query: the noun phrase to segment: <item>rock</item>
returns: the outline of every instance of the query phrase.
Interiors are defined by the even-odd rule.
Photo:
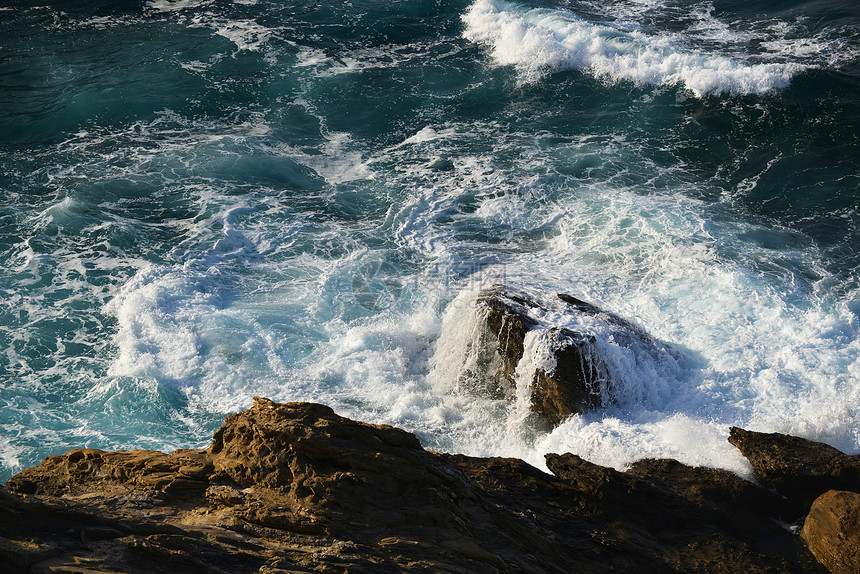
[[[760,488],[722,471],[689,468],[674,461],[645,461],[624,473],[592,464],[572,455],[550,455],[546,461],[556,476],[544,473],[519,460],[440,454],[424,450],[415,435],[389,426],[365,424],[340,417],[326,406],[307,403],[277,403],[258,397],[250,410],[228,416],[207,449],[172,452],[72,450],[14,476],[0,492],[0,572],[215,572],[536,572],[817,572],[820,567],[799,539],[772,523],[771,497]]]
[[[814,502],[804,524],[801,534],[814,556],[834,574],[855,574],[860,571],[860,495],[856,492],[830,490],[817,498]]]
[[[531,409],[555,427],[570,415],[600,406],[605,403],[608,392],[605,388],[609,380],[604,365],[595,357],[593,349],[594,339],[588,336],[583,336],[565,329],[552,331],[551,336],[560,343],[555,351],[555,369],[551,371],[537,368],[533,376],[531,396]]]
[[[786,497],[792,504],[798,516],[804,514],[815,499],[828,490],[847,490],[860,491],[860,455],[848,455],[829,445],[779,433],[760,433],[733,427],[730,431],[729,442],[737,447],[752,465],[757,479]]]
[[[478,308],[483,311],[485,322],[502,360],[502,375],[511,396],[517,384],[517,369],[525,354],[526,336],[530,331],[540,331],[551,350],[551,368],[536,367],[530,382],[530,409],[555,427],[568,416],[604,405],[612,400],[615,375],[601,355],[594,334],[547,323],[544,318],[551,310],[561,315],[587,317],[589,323],[599,325],[613,344],[629,347],[639,345],[656,354],[670,352],[666,346],[659,343],[629,322],[618,316],[567,294],[557,294],[557,301],[540,303],[511,289],[497,286],[481,293],[477,300]]]
[[[606,521],[614,525],[614,534],[643,547],[662,549],[672,571],[779,572],[801,571],[814,572],[819,569],[795,536],[771,520],[778,510],[778,498],[728,471],[718,469],[691,467],[670,459],[642,459],[626,472],[598,466],[571,454],[559,455],[549,454],[546,463],[554,474],[567,481],[577,490],[588,495]]]
[[[777,517],[781,509],[781,500],[774,494],[765,490],[727,470],[703,467],[692,467],[671,459],[644,459],[633,464],[627,473],[657,480],[670,487],[679,496],[702,510],[727,514],[737,521],[751,523],[758,517]]]
[[[829,445],[779,433],[761,433],[733,427],[730,431],[729,442],[736,446],[750,462],[759,481],[784,497],[780,507],[790,521],[806,514],[801,534],[814,556],[834,574],[860,572],[860,478],[860,455],[848,455]]]
[[[144,450],[108,452],[92,449],[74,449],[61,456],[48,457],[39,466],[28,469],[9,479],[6,486],[10,490],[26,494],[41,494],[60,496],[109,485],[126,484],[142,489],[161,489],[166,490],[196,488],[205,490],[207,474],[211,473],[212,466],[205,454],[195,450],[179,450],[169,455],[155,451]],[[189,476],[190,469],[198,469],[196,476]]]
[[[507,289],[497,287],[481,294],[477,304],[485,310],[487,327],[497,340],[497,349],[503,361],[503,375],[511,387],[517,386],[516,374],[517,368],[524,355],[526,334],[532,330],[543,329],[552,341],[555,367],[552,371],[537,367],[531,380],[530,409],[556,427],[563,419],[573,414],[599,406],[607,393],[600,387],[609,378],[602,372],[606,370],[592,352],[594,338],[567,329],[544,325],[530,315],[542,309],[540,305],[524,296]],[[587,304],[571,307],[575,312],[585,309],[588,314],[596,314],[596,309]]]

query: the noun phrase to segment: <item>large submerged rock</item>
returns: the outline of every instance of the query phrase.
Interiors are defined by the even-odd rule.
[[[531,332],[538,332],[544,339],[544,350],[549,352],[549,368],[538,364],[533,373],[520,373],[519,377],[531,375],[531,380],[518,382],[529,385],[530,408],[554,427],[571,415],[605,405],[613,400],[615,392],[614,385],[618,376],[604,357],[594,333],[587,330],[575,330],[567,325],[574,323],[583,323],[598,326],[610,344],[656,354],[671,354],[671,350],[625,319],[567,294],[557,294],[556,300],[539,302],[524,294],[505,287],[496,286],[481,293],[477,299],[477,306],[483,313],[483,319],[497,346],[497,351],[502,360],[502,377],[511,388],[518,386],[517,372],[526,352],[526,337]],[[557,317],[557,325],[549,317]]]
[[[228,417],[208,449],[172,452],[72,450],[14,476],[0,492],[0,572],[154,573],[159,572],[460,572],[819,572],[821,568],[798,537],[774,522],[782,499],[725,471],[689,467],[672,460],[641,461],[626,473],[595,465],[571,454],[547,456],[550,476],[518,460],[441,454],[423,450],[414,434],[388,426],[359,423],[340,417],[323,404],[279,403],[257,398],[251,409]]]

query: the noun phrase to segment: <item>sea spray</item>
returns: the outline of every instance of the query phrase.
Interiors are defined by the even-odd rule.
[[[513,65],[524,82],[536,81],[548,72],[573,69],[590,72],[599,77],[615,81],[624,80],[647,84],[683,85],[697,96],[728,94],[732,95],[761,94],[786,87],[793,76],[804,69],[804,65],[793,63],[768,63],[748,64],[729,57],[690,49],[674,43],[671,37],[649,35],[639,31],[627,31],[588,22],[565,10],[526,7],[498,0],[477,0],[463,18],[466,28],[463,36],[469,40],[487,46],[495,62],[501,65]]]

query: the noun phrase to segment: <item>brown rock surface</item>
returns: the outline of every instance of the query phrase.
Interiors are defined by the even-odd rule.
[[[573,454],[558,455],[550,454],[547,458],[548,468],[588,497],[603,519],[613,525],[612,535],[619,536],[644,548],[663,548],[671,571],[702,572],[815,572],[818,568],[794,536],[771,519],[778,511],[778,498],[726,470],[691,467],[670,459],[648,459],[637,462],[627,473],[592,464]]]
[[[494,339],[502,362],[502,375],[509,390],[515,388],[517,367],[524,355],[526,334],[533,330],[543,330],[552,344],[556,367],[550,371],[537,368],[531,382],[531,409],[555,427],[568,416],[606,404],[612,397],[612,374],[597,350],[594,336],[558,326],[545,324],[536,318],[546,313],[544,305],[508,288],[495,287],[485,291],[478,297],[477,305],[484,310],[486,326]],[[666,348],[626,320],[567,294],[558,294],[553,306],[563,314],[586,316],[610,330],[614,343],[626,346],[637,344],[649,347],[654,353],[669,352]]]
[[[541,307],[537,303],[520,294],[507,289],[495,288],[482,293],[477,302],[486,309],[486,325],[498,342],[497,348],[503,363],[503,374],[511,388],[516,386],[515,372],[524,352],[525,334],[534,329],[546,328],[548,334],[556,343],[555,358],[557,366],[551,373],[539,368],[535,371],[532,382],[531,409],[553,426],[558,425],[567,416],[599,406],[601,402],[601,385],[607,378],[601,374],[600,364],[592,354],[593,339],[571,331],[554,327],[546,327],[530,316],[530,311]],[[585,312],[596,315],[596,308],[580,301],[579,307],[572,307],[573,312]]]
[[[503,374],[510,386],[516,386],[515,373],[518,365],[524,354],[524,340],[527,332],[537,327],[539,323],[528,315],[528,308],[534,304],[524,297],[499,288],[494,288],[484,292],[478,297],[477,305],[486,312],[486,324],[491,334],[496,338],[498,346],[497,350],[503,361]]]
[[[771,522],[771,499],[755,502],[759,488],[725,472],[687,467],[674,461],[643,461],[626,474],[595,465],[572,455],[548,455],[548,465],[558,476],[548,475],[518,460],[437,454],[422,449],[415,435],[392,427],[359,423],[338,416],[326,406],[303,403],[281,404],[258,398],[251,409],[228,417],[207,450],[181,450],[168,455],[150,451],[114,452],[75,449],[14,476],[0,492],[0,572],[261,572],[747,572],[817,572],[820,567],[797,538]]]
[[[737,447],[750,462],[758,479],[784,496],[802,513],[806,513],[812,503],[818,496],[831,489],[860,491],[860,455],[848,455],[829,445],[779,433],[761,433],[733,427],[730,431],[729,442]]]
[[[860,571],[860,494],[855,492],[831,490],[818,497],[813,504],[804,524],[801,535],[816,558],[834,574],[855,574]]]

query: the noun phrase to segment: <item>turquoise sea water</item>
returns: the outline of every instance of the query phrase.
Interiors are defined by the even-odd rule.
[[[332,2],[256,0],[176,0],[25,3],[0,2],[0,479],[72,447],[169,449],[205,445],[226,414],[249,406],[254,395],[328,403],[344,416],[407,427],[432,449],[520,457],[540,467],[543,453],[567,451],[620,468],[645,455],[749,471],[725,439],[730,425],[797,434],[860,453],[860,7],[849,1],[606,0],[586,1],[425,0]],[[614,405],[547,430],[529,416],[523,399],[481,395],[472,351],[478,319],[471,302],[481,285],[504,282],[540,298],[567,291],[635,322],[676,350],[667,358],[602,342],[618,377]],[[540,342],[534,342],[534,355],[521,370],[540,361]]]

